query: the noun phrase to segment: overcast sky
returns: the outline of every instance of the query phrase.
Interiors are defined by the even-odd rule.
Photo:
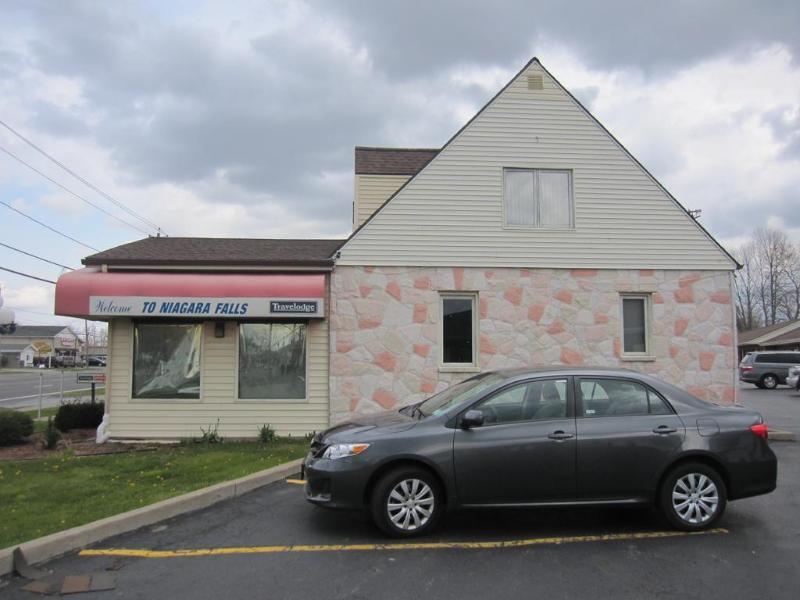
[[[736,246],[758,225],[781,227],[800,239],[800,1],[675,1],[438,2],[434,0],[303,2],[232,1],[46,2],[4,0],[0,60],[0,118],[70,167],[174,236],[337,237],[349,234],[354,145],[439,147],[534,55],[604,123],[688,209],[703,209],[702,222],[726,247]],[[141,233],[88,206],[0,152],[0,199],[99,250],[142,237]],[[0,241],[74,267],[92,250],[59,237],[0,205]],[[52,286],[0,272],[6,305],[18,310],[19,323],[65,322],[52,314]],[[0,127],[0,145],[81,195],[127,221],[133,220]],[[0,265],[55,280],[61,270],[0,247]]]

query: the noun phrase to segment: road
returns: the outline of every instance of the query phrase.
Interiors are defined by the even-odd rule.
[[[61,377],[63,372],[64,391],[85,390],[89,387],[85,383],[77,384],[76,371],[63,371],[56,369],[31,369],[27,372],[13,371],[0,371],[0,408],[35,408],[38,403],[39,386],[40,374],[42,378],[43,407],[58,405],[60,394]]]

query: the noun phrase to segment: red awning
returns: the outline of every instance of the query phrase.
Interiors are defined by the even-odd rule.
[[[320,317],[324,316],[323,302],[326,290],[325,274],[247,274],[143,272],[131,271],[103,272],[86,268],[60,275],[56,286],[55,301],[55,314],[74,317],[109,318],[117,316],[146,317],[172,317],[195,318]]]

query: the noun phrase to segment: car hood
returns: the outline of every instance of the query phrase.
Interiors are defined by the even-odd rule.
[[[321,437],[326,443],[344,441],[352,441],[363,434],[368,434],[370,438],[390,433],[404,431],[416,425],[417,420],[396,410],[392,410],[375,414],[359,416],[350,421],[334,426],[323,432]]]

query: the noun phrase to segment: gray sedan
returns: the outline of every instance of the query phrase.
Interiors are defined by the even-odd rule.
[[[416,536],[431,530],[446,510],[461,508],[655,503],[674,527],[691,531],[712,527],[723,514],[727,501],[768,493],[776,488],[777,460],[767,442],[767,428],[757,411],[708,403],[656,378],[625,370],[552,368],[486,372],[461,382],[420,403],[333,427],[315,436],[303,465],[306,498],[314,504],[332,508],[369,510],[376,525],[392,536]]]

